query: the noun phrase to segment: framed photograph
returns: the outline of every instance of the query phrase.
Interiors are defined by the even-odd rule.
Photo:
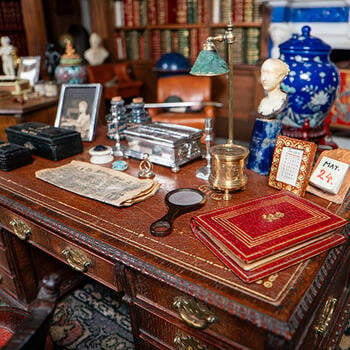
[[[304,196],[310,175],[317,147],[318,146],[314,143],[279,135],[277,139],[275,148],[268,182],[269,186],[282,190],[282,189],[290,191],[300,196]]]
[[[20,60],[17,73],[17,77],[21,79],[25,79],[30,81],[30,85],[33,86],[37,82],[39,78],[40,70],[41,57],[39,56],[25,56],[20,58]]]
[[[102,84],[66,84],[62,85],[55,122],[55,126],[58,127],[74,130],[80,132],[83,141],[92,141],[95,135],[95,130],[97,119],[101,96],[102,88]]]

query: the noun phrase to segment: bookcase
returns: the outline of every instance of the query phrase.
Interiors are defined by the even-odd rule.
[[[193,63],[208,36],[222,33],[231,18],[233,22],[236,41],[234,55],[234,63],[241,64],[256,64],[261,56],[267,56],[267,49],[262,31],[263,27],[263,7],[259,5],[257,0],[179,0],[175,1],[167,0],[115,0],[114,5],[114,25],[115,57],[119,60],[145,60],[150,59],[156,62],[165,53],[176,51],[181,53]],[[217,46],[224,59],[226,54],[224,45]]]
[[[259,81],[259,66],[262,60],[268,57],[268,27],[270,18],[268,9],[255,0],[115,0],[113,10],[114,14],[113,25],[113,42],[114,56],[116,60],[126,60],[130,62],[139,78],[144,81],[145,100],[154,101],[156,96],[155,84],[157,76],[152,70],[162,54],[172,51],[180,52],[193,63],[201,49],[204,42],[209,35],[214,35],[224,32],[228,22],[232,18],[236,40],[234,44],[234,94],[235,138],[245,141],[249,141],[255,119],[257,106],[264,94]],[[227,136],[228,97],[227,86],[227,76],[213,77],[213,100],[223,103],[223,107],[217,110],[216,135],[223,137]],[[225,44],[219,42],[216,46],[222,58],[227,59]]]

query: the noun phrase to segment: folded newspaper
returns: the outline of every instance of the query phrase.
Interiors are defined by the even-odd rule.
[[[42,180],[66,190],[73,192],[82,196],[88,197],[96,200],[116,206],[129,206],[136,203],[153,196],[159,187],[159,183],[150,179],[141,180],[130,175],[100,166],[80,161],[73,161],[70,163],[59,167],[40,170],[35,173],[36,177]]]

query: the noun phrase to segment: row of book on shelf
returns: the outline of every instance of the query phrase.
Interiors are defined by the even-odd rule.
[[[14,30],[14,31],[23,30],[23,23],[21,7],[21,2],[18,0],[8,1],[0,0],[0,31],[6,34],[6,32]]]
[[[115,38],[116,56],[118,60],[139,60],[152,59],[156,61],[164,54],[170,52],[178,52],[184,55],[192,63],[194,62],[209,35],[209,28],[193,28],[191,29],[186,29],[170,30],[166,29],[162,30],[154,29],[149,32],[136,30],[120,31],[115,32]],[[234,34],[236,38],[233,49],[233,60],[235,64],[256,64],[260,56],[260,28],[234,28]],[[216,46],[219,53],[223,59],[227,59],[227,54],[225,44],[217,42]],[[224,32],[224,28],[216,28],[211,31],[211,35],[216,35]]]
[[[209,20],[213,23],[227,23],[230,19],[234,22],[256,22],[261,20],[261,14],[257,0],[212,0],[212,11],[209,19],[209,0],[179,0],[175,1],[171,0],[117,0],[115,3],[115,27],[130,27],[152,25],[177,24],[206,24]]]

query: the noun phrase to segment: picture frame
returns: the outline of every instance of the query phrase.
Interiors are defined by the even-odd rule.
[[[24,79],[29,80],[31,86],[35,86],[34,85],[39,79],[41,61],[41,57],[39,56],[22,56],[24,57],[20,57],[20,59],[17,73],[17,77],[21,79]]]
[[[95,131],[102,90],[102,84],[62,84],[55,122],[54,126],[74,130],[80,132],[83,141],[92,141],[95,135]]]
[[[310,175],[317,148],[316,144],[312,142],[291,138],[280,135],[277,138],[269,176],[268,185],[275,188],[292,192],[302,197],[304,196]]]

